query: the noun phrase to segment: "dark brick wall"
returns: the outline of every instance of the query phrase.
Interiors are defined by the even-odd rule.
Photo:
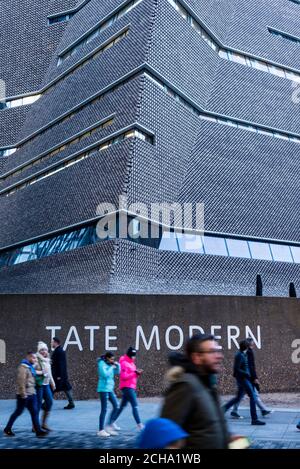
[[[6,342],[6,363],[0,363],[0,380],[1,398],[13,398],[15,393],[15,381],[16,367],[28,349],[34,349],[38,341],[42,340],[50,345],[50,331],[46,330],[46,326],[61,326],[56,332],[64,345],[71,327],[76,327],[82,351],[75,344],[67,346],[67,354],[70,380],[74,388],[75,399],[95,398],[97,383],[97,359],[105,350],[105,327],[114,325],[117,329],[106,329],[107,335],[116,336],[117,340],[110,340],[109,345],[117,348],[114,353],[118,359],[130,345],[138,346],[137,365],[145,370],[139,381],[138,396],[156,396],[162,394],[164,374],[167,368],[167,356],[171,351],[170,346],[176,348],[181,345],[178,329],[167,332],[170,326],[177,326],[184,340],[188,338],[190,326],[202,327],[204,331],[221,337],[220,341],[224,354],[224,367],[219,377],[219,384],[222,392],[234,392],[235,386],[232,371],[233,359],[237,348],[230,336],[237,335],[237,342],[249,334],[249,328],[259,342],[260,348],[255,350],[258,374],[262,392],[297,392],[300,384],[298,369],[299,364],[292,362],[292,354],[300,357],[292,342],[299,337],[300,330],[299,311],[299,299],[272,299],[258,298],[190,296],[100,295],[0,295],[1,316],[0,321],[1,339]],[[149,344],[148,351],[137,330],[138,326],[142,327],[147,343],[154,325],[158,327],[159,351],[155,340]],[[90,332],[84,326],[99,326],[94,332],[94,350],[90,350]],[[75,341],[74,328],[70,340]],[[138,345],[136,338],[138,334],[140,338]]]

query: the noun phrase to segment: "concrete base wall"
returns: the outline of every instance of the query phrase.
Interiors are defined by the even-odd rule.
[[[237,342],[252,334],[257,343],[256,357],[262,392],[285,392],[300,391],[300,303],[298,299],[242,297],[189,296],[97,295],[0,295],[0,398],[10,398],[14,396],[16,367],[28,350],[35,350],[38,341],[42,340],[50,344],[51,334],[59,336],[67,352],[70,380],[73,386],[76,399],[97,398],[97,358],[106,350],[113,350],[117,358],[125,352],[130,345],[138,347],[137,365],[145,370],[139,382],[139,396],[154,396],[162,393],[164,376],[167,366],[167,356],[170,351],[182,349],[182,343],[192,331],[202,330],[219,336],[224,353],[224,368],[219,377],[222,392],[232,392],[235,388],[232,372],[233,357],[237,349]]]

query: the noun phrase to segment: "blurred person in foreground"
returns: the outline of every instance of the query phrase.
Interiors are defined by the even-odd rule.
[[[196,334],[188,340],[185,347],[185,354],[170,354],[169,361],[172,366],[166,375],[167,383],[167,388],[161,413],[161,417],[172,420],[182,427],[188,434],[186,441],[186,448],[195,449],[225,449],[229,448],[229,442],[237,438],[229,435],[224,414],[220,405],[215,376],[220,370],[223,359],[223,355],[219,348],[214,336],[205,334]]]

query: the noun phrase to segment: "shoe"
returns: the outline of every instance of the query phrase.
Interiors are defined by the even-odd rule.
[[[113,423],[112,426],[115,430],[119,431],[122,429],[115,423]]]
[[[244,417],[240,415],[236,412],[232,411],[231,414],[230,414],[233,419],[243,419]]]
[[[69,404],[63,408],[66,409],[67,409],[67,410],[75,408],[75,405],[73,404]]]
[[[139,431],[142,431],[144,428],[144,424],[143,423],[139,423],[137,426]]]
[[[47,436],[48,432],[44,431],[45,430],[41,430],[37,432],[36,431],[36,435],[38,438],[42,438]]]
[[[97,432],[97,435],[101,437],[110,437],[110,433],[109,433],[104,430],[100,430],[102,431]]]
[[[3,430],[5,435],[8,436],[12,437],[16,435],[14,434],[16,433],[12,432],[12,430],[6,428]]]
[[[113,436],[119,435],[118,434],[118,433],[114,428],[112,425],[110,425],[106,427],[105,430],[108,433]]]
[[[259,420],[255,420],[250,423],[253,425],[259,425],[257,426],[265,425],[266,423]]]
[[[262,410],[262,416],[264,417],[272,413],[272,410]]]

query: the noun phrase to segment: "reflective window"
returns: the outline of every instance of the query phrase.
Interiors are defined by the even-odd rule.
[[[222,49],[219,50],[219,55],[220,57],[225,59],[228,60],[228,52],[226,50]]]
[[[239,63],[245,65],[246,65],[246,60],[244,56],[240,54],[233,52],[231,52],[230,55],[231,60],[237,63]]]
[[[268,72],[268,66],[265,62],[253,59],[251,59],[251,61],[252,67],[265,72]]]
[[[270,244],[270,247],[272,252],[273,258],[275,261],[288,262],[293,262],[292,256],[291,253],[289,246],[274,244]]]
[[[188,252],[199,253],[204,254],[202,237],[200,235],[196,235],[185,233],[177,233],[177,238],[180,252]]]
[[[176,238],[176,234],[173,232],[169,232],[165,231],[163,233],[159,248],[161,250],[174,251],[178,251],[178,246]]]
[[[291,245],[291,250],[293,258],[295,263],[299,263],[300,265],[300,247],[292,246]]]
[[[204,248],[205,254],[209,254],[226,256],[228,255],[226,247],[224,238],[215,237],[211,236],[203,236]]]
[[[283,69],[269,64],[268,66],[270,73],[271,73],[278,76],[283,77],[285,77],[285,71]]]
[[[243,240],[233,239],[227,238],[226,241],[229,254],[232,257],[251,258],[249,249],[248,242]]]
[[[270,249],[268,244],[266,243],[249,241],[249,245],[251,253],[252,258],[257,259],[268,260],[272,260],[272,257]]]

